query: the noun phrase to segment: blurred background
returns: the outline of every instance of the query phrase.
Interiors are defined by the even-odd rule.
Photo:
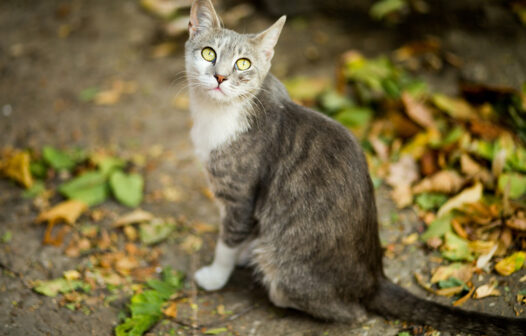
[[[191,127],[183,59],[190,1],[186,0],[1,0],[0,5],[0,246],[0,311],[0,334],[17,335],[108,335],[130,315],[130,297],[148,287],[144,281],[159,274],[162,267],[170,266],[189,275],[212,258],[219,218],[200,163],[195,158],[188,134]],[[385,249],[386,273],[396,282],[415,293],[443,303],[508,316],[523,316],[526,296],[524,263],[526,246],[526,4],[525,0],[325,0],[218,0],[213,2],[226,27],[242,33],[255,33],[264,30],[283,14],[289,15],[273,60],[272,72],[284,82],[293,100],[326,114],[345,125],[358,137],[366,154],[377,195],[382,244]],[[250,270],[238,270],[224,291],[213,293],[198,292],[191,281],[185,281],[177,299],[165,299],[152,311],[152,324],[142,329],[154,334],[289,335],[419,335],[432,330],[372,317],[365,325],[323,324],[298,313],[270,306],[264,290],[252,281]]]

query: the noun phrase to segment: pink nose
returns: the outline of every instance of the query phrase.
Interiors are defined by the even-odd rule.
[[[216,79],[218,83],[219,84],[220,84],[224,81],[228,79],[224,76],[220,75],[215,74],[217,75],[214,75],[214,76]]]

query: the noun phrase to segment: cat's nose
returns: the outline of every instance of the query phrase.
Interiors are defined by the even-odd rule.
[[[222,76],[222,75],[215,74],[214,76],[216,79],[219,85],[220,84],[222,83],[222,82],[227,80],[226,76]]]

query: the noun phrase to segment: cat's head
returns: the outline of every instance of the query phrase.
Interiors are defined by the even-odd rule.
[[[242,34],[223,28],[210,0],[194,0],[191,9],[189,27],[189,38],[185,46],[185,57],[187,76],[191,89],[219,102],[238,102],[251,97],[258,91],[270,68],[275,45],[278,39],[286,18],[283,16],[268,29],[258,34]]]

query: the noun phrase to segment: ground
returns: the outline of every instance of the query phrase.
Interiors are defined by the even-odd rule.
[[[190,118],[188,111],[173,104],[174,97],[184,91],[183,38],[176,39],[177,50],[172,56],[156,59],[151,57],[151,47],[159,41],[158,20],[148,15],[133,1],[98,1],[62,1],[3,1],[0,6],[0,145],[5,146],[39,148],[47,144],[59,147],[111,148],[120,153],[148,152],[154,147],[171,154],[167,160],[160,160],[146,174],[146,194],[156,191],[167,176],[184,196],[177,202],[147,200],[141,207],[161,217],[184,217],[189,222],[199,221],[218,226],[218,211],[202,191],[206,184],[202,167],[194,156],[189,138]],[[445,47],[460,56],[466,63],[462,70],[447,68],[439,72],[421,74],[436,88],[447,93],[455,92],[458,78],[516,86],[526,78],[526,36],[524,28],[514,29],[505,13],[493,9],[483,25],[465,24],[460,19],[442,27],[435,21],[397,28],[387,28],[364,19],[317,17],[290,20],[277,47],[273,71],[281,78],[297,75],[333,77],[338,55],[349,49],[357,49],[371,56],[389,52],[408,41],[431,34],[441,37]],[[111,335],[129,297],[122,297],[108,305],[99,304],[90,308],[89,314],[60,307],[55,299],[42,296],[32,291],[29,285],[32,280],[60,277],[63,271],[74,268],[85,260],[65,256],[62,248],[41,244],[45,226],[33,224],[37,213],[30,200],[22,198],[20,187],[0,179],[0,231],[13,231],[13,237],[9,244],[0,245],[0,312],[0,335]],[[226,327],[235,335],[397,335],[402,326],[373,316],[365,324],[356,326],[320,322],[297,312],[272,307],[263,289],[252,281],[250,270],[236,270],[226,288],[215,293],[197,292],[198,311],[193,322],[201,326]],[[427,273],[433,266],[433,255],[418,243],[407,246],[399,244],[385,261],[386,274],[397,283],[419,295],[450,304],[450,300],[427,293],[416,284],[413,277],[414,272]],[[408,234],[421,231],[424,225],[411,210],[403,211],[394,222],[392,215],[396,210],[383,186],[377,193],[382,242],[397,243]],[[193,255],[184,252],[173,238],[157,246],[162,252],[160,263],[190,274],[212,259],[216,233],[206,233],[201,250]],[[137,82],[138,90],[110,106],[98,106],[77,99],[80,92],[89,87],[108,87],[117,79]],[[468,302],[462,307],[514,317],[515,296],[523,271],[502,280],[511,290],[500,297]],[[166,321],[152,330],[152,334],[162,334],[174,328],[181,334],[200,334],[181,325],[193,323],[190,308],[182,304],[177,321]],[[259,13],[238,25],[239,30],[252,32],[261,30],[272,22],[272,18]],[[113,201],[100,206],[106,210],[121,214],[129,211]],[[212,311],[221,304],[234,314],[223,317]],[[188,292],[194,288],[189,279],[186,285]],[[68,14],[60,9],[66,2]]]

